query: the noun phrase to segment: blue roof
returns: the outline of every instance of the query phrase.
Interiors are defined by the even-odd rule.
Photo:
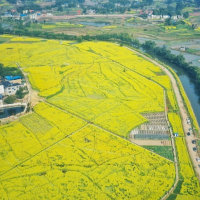
[[[21,78],[21,76],[5,76],[5,79],[10,80],[22,79]]]
[[[23,17],[27,16],[27,14],[20,14],[21,17]]]

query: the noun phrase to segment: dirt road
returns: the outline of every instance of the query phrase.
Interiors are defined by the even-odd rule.
[[[22,72],[25,78],[28,90],[29,91],[27,99],[27,103],[30,103],[30,106],[33,107],[38,103],[41,101],[45,101],[43,100],[45,99],[39,96],[37,91],[33,90],[28,78],[27,79],[28,75],[28,74],[23,71],[23,70],[17,62],[16,64],[18,67]]]
[[[83,18],[87,17],[96,18],[102,17],[113,18],[118,17],[116,18],[132,17],[137,15],[133,14],[109,14],[107,15],[103,14],[105,15],[101,14],[92,14],[90,15],[64,15],[60,16],[48,15],[42,15],[38,16],[38,18],[36,19],[40,20],[44,18],[48,18],[54,20],[68,19],[79,18]],[[143,20],[142,17],[141,19]]]
[[[186,109],[183,103],[183,100],[178,88],[178,86],[175,79],[171,73],[170,71],[160,64],[148,57],[134,50],[127,47],[125,47],[148,60],[158,66],[170,77],[173,88],[177,99],[178,105],[180,109],[180,113],[182,118],[182,123],[185,134],[185,138],[187,146],[188,151],[194,167],[196,173],[199,180],[200,182],[200,169],[198,165],[200,162],[199,163],[196,161],[197,155],[197,153],[193,151],[193,147],[197,146],[193,144],[192,143],[191,141],[196,139],[194,135],[192,134],[189,136],[187,136],[187,132],[189,132],[189,128],[191,128],[191,125],[187,124],[187,120],[186,120],[188,117]]]

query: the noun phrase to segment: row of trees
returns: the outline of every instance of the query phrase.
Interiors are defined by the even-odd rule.
[[[18,13],[23,13],[23,10],[34,10],[41,11],[42,9],[40,5],[35,4],[31,3],[32,4],[29,4],[17,7],[17,9],[16,9]]]
[[[138,8],[144,8],[142,7],[147,6],[153,4],[153,0],[147,0],[137,1],[119,0],[109,0],[109,2],[103,3],[99,3],[98,5],[92,6],[88,6],[87,5],[87,9],[90,9],[95,10],[96,13],[103,14],[119,12],[119,13],[123,13],[131,10],[131,8],[137,9]],[[82,10],[86,9],[86,8],[82,7],[84,9]],[[120,4],[121,5],[116,5],[116,4]],[[84,10],[83,12],[84,14]]]
[[[23,73],[18,68],[14,67],[3,67],[3,65],[4,64],[0,63],[0,77],[3,77],[11,75],[12,76],[19,76],[24,77]]]
[[[153,14],[156,15],[167,15],[171,16],[176,15],[181,15],[182,11],[187,5],[181,2],[177,2],[175,7],[170,5],[166,6],[168,7],[164,7],[158,8],[153,10]]]
[[[167,0],[166,2],[168,5],[174,3],[184,3],[188,5],[189,6],[192,4],[194,4],[198,7],[200,7],[200,0]]]

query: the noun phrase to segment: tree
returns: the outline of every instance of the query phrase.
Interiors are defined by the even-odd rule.
[[[180,65],[183,64],[185,61],[185,57],[181,54],[177,55],[174,61],[176,65],[177,64],[178,66],[182,66]]]
[[[62,6],[59,6],[58,9],[58,11],[62,12],[63,10]]]
[[[140,43],[138,39],[133,39],[132,41],[132,45],[136,47],[139,47],[140,45]]]
[[[153,0],[143,0],[143,2],[145,5],[149,5],[153,4]]]
[[[8,96],[4,101],[5,103],[10,104],[14,103],[15,99],[16,99],[15,96]]]
[[[8,3],[12,4],[16,4],[17,0],[7,0],[8,2]]]
[[[196,24],[192,24],[192,28],[193,30],[197,28],[199,26]]]
[[[168,18],[166,19],[164,24],[167,25],[172,25],[172,21],[171,18]]]
[[[173,2],[173,0],[167,0],[167,4],[172,4]]]
[[[200,7],[200,0],[195,0],[195,5],[196,3],[197,7]]]
[[[81,43],[83,40],[83,38],[81,36],[77,38],[77,43]]]
[[[18,99],[22,99],[24,97],[23,92],[22,94],[23,88],[21,86],[18,91],[17,89],[16,95]]]
[[[3,34],[4,32],[4,28],[3,30],[1,23],[0,26],[0,34]]]
[[[155,46],[156,48],[156,43],[155,42],[150,40],[151,41],[145,41],[145,42],[142,46],[148,50],[154,50]]]
[[[178,2],[176,5],[176,10],[177,10],[181,11],[184,7],[184,4],[182,2]]]
[[[184,18],[188,18],[189,16],[189,12],[184,12],[183,15]]]

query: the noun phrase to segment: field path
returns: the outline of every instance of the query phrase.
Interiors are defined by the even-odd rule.
[[[16,62],[17,67],[21,70],[25,78],[29,93],[28,92],[27,103],[30,103],[31,108],[35,106],[35,105],[41,101],[45,101],[45,99],[39,96],[37,91],[33,90],[28,78],[28,73],[26,73],[24,72],[22,67],[19,67],[21,66],[17,63]]]
[[[182,119],[182,123],[185,135],[185,138],[187,146],[188,151],[194,167],[198,179],[200,182],[200,169],[198,166],[199,163],[196,160],[197,156],[198,156],[196,152],[193,151],[193,147],[195,147],[195,146],[191,141],[196,139],[196,138],[192,133],[191,136],[187,136],[187,133],[191,127],[191,125],[187,124],[187,120],[186,120],[188,117],[186,109],[184,105],[182,97],[179,91],[179,89],[177,83],[175,79],[169,70],[162,65],[150,58],[141,53],[138,52],[130,48],[126,47],[128,49],[148,60],[154,64],[158,66],[170,77],[173,88],[176,96]]]

